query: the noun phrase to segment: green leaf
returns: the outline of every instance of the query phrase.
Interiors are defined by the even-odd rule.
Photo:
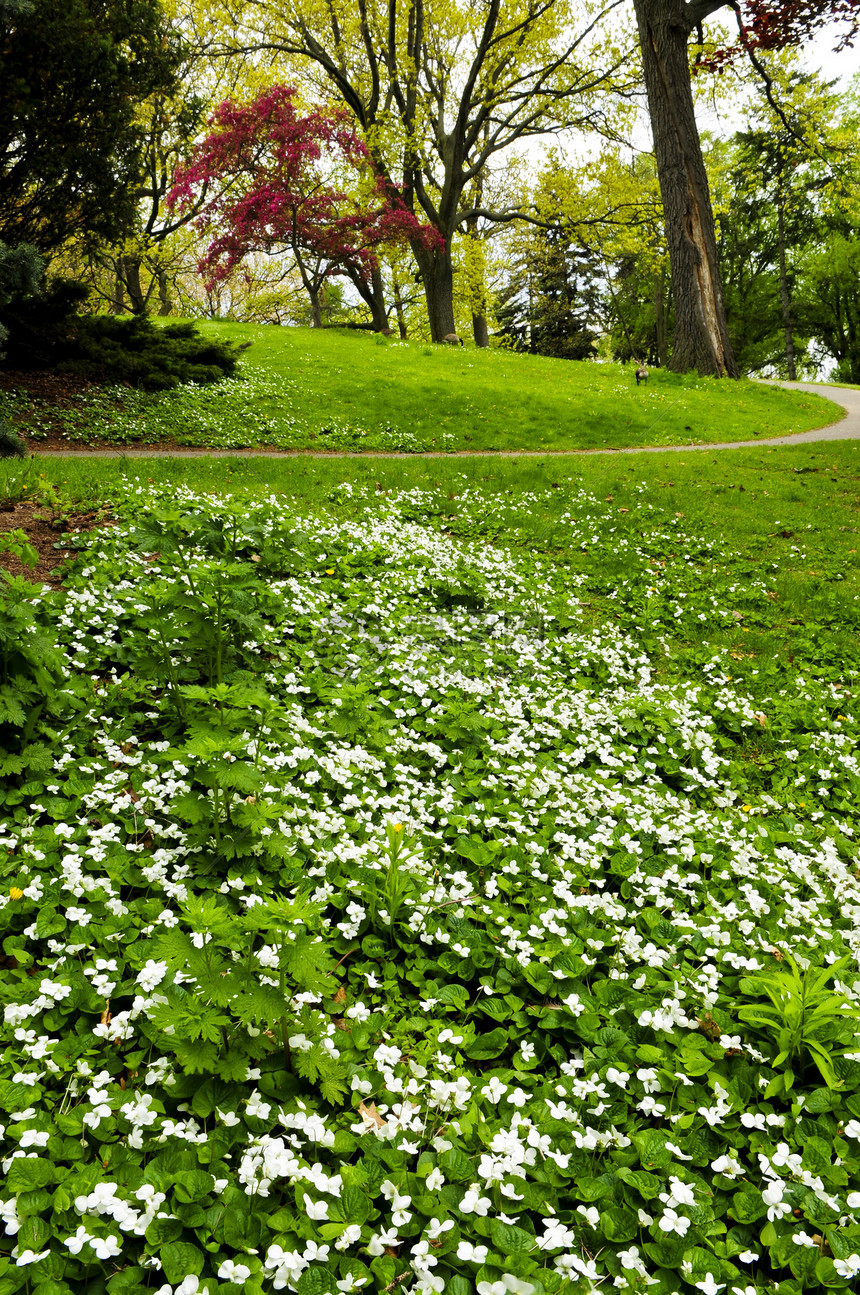
[[[204,1254],[200,1249],[186,1242],[178,1241],[173,1241],[164,1246],[160,1252],[165,1278],[171,1284],[178,1284],[188,1275],[200,1275],[204,1262]]]
[[[729,1208],[729,1215],[741,1223],[752,1223],[765,1216],[767,1212],[767,1207],[763,1200],[760,1192],[745,1191],[741,1190],[735,1195]]]
[[[6,1188],[15,1193],[44,1187],[53,1181],[55,1177],[55,1168],[49,1161],[34,1157],[19,1157],[12,1162],[6,1180]]]
[[[214,1184],[214,1178],[211,1174],[201,1171],[177,1173],[174,1190],[178,1200],[185,1203],[199,1200],[211,1192]]]
[[[327,1267],[315,1263],[303,1271],[296,1284],[297,1295],[327,1295],[333,1288],[337,1276],[337,1272],[331,1272]]]
[[[526,1254],[535,1247],[535,1235],[514,1225],[506,1224],[494,1219],[491,1223],[491,1235],[493,1243],[504,1255]]]
[[[439,1158],[439,1164],[447,1179],[461,1182],[470,1181],[474,1178],[474,1165],[472,1159],[455,1147],[442,1153]]]
[[[509,1043],[508,1031],[500,1027],[488,1033],[478,1035],[469,1043],[465,1046],[464,1051],[469,1058],[479,1060],[496,1058],[504,1052]]]

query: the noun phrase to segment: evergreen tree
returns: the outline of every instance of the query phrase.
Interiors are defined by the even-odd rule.
[[[156,0],[34,0],[28,4],[3,0],[0,4],[0,238],[9,245],[29,243],[45,254],[53,252],[73,236],[114,240],[132,227],[141,173],[142,136],[137,124],[137,106],[156,90],[171,91],[178,62],[178,45]]]

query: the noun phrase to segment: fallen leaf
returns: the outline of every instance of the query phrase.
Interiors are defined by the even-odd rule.
[[[375,1102],[371,1102],[368,1106],[363,1102],[359,1102],[358,1111],[367,1128],[375,1127],[379,1128],[384,1127],[385,1121],[378,1111]]]

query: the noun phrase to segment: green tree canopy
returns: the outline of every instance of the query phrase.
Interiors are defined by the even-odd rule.
[[[153,92],[172,90],[180,51],[156,0],[0,0],[0,237],[9,245],[28,243],[49,254],[72,237],[115,239],[132,225],[140,180],[142,139],[137,120],[137,106]]]

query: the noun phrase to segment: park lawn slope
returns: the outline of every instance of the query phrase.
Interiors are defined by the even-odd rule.
[[[124,464],[51,464],[55,481],[87,469],[117,504],[113,526],[64,540],[77,555],[59,591],[6,586],[3,630],[16,649],[14,695],[26,715],[5,741],[0,857],[5,1049],[0,1055],[4,1187],[1,1294],[324,1294],[579,1295],[606,1288],[671,1295],[850,1289],[860,1266],[860,1034],[857,706],[856,446],[813,453],[807,449],[617,462],[521,465],[499,461],[437,462],[395,464],[271,463],[279,484],[294,470],[297,498],[265,488],[263,461],[224,463],[220,493],[202,494],[187,465],[156,461],[136,480]]]
[[[745,381],[735,383],[653,370],[647,383],[637,388],[632,367],[608,363],[570,362],[497,350],[428,346],[343,330],[315,330],[223,323],[202,323],[202,329],[235,342],[251,342],[239,377],[211,387],[188,387],[162,394],[92,389],[70,400],[65,409],[33,408],[24,398],[6,394],[5,406],[37,447],[41,438],[73,444],[167,444],[227,448],[274,447],[284,449],[406,451],[582,450],[710,443],[770,437],[820,427],[841,418],[841,408],[816,396]]]

